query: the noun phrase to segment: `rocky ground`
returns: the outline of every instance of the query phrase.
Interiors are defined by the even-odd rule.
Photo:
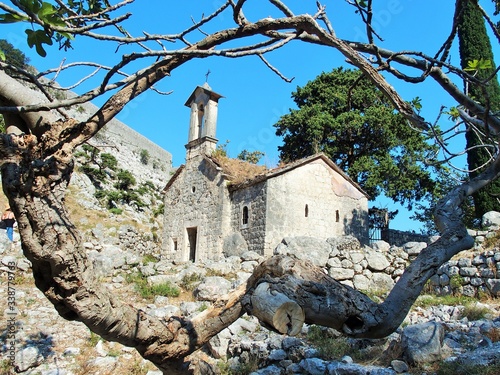
[[[335,331],[306,326],[297,337],[282,336],[267,330],[253,317],[245,316],[215,337],[205,349],[192,358],[191,367],[203,374],[367,374],[435,373],[442,360],[458,361],[463,369],[482,364],[490,371],[500,370],[494,363],[500,363],[500,307],[497,299],[490,298],[467,308],[480,313],[476,319],[463,305],[449,306],[445,305],[431,306],[422,305],[413,309],[398,332],[383,340],[352,340],[339,337]],[[142,359],[134,350],[115,343],[107,342],[92,334],[82,323],[66,321],[60,318],[49,302],[34,285],[28,262],[21,256],[19,241],[1,254],[2,281],[0,291],[3,300],[15,303],[16,312],[9,314],[8,305],[0,329],[3,344],[0,370],[1,374],[32,374],[51,375],[112,374],[161,375],[152,364]],[[100,264],[103,268],[101,277],[106,286],[137,306],[161,318],[174,314],[195,315],[246,278],[261,259],[257,254],[249,252],[238,258],[232,257],[222,261],[196,265],[190,264],[174,265],[115,246],[111,251],[120,252],[122,261],[112,265]],[[135,277],[139,272],[151,283],[171,283],[179,288],[180,294],[177,298],[155,295],[141,297]],[[87,242],[89,255],[109,251],[110,247],[97,250]],[[14,352],[9,346],[10,338],[15,338]],[[11,290],[15,290],[15,296],[9,300]],[[499,372],[480,372],[484,374],[498,374]]]

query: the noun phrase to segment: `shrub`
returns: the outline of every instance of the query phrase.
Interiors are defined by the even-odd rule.
[[[80,171],[87,175],[93,182],[101,182],[105,181],[107,176],[105,172],[99,169],[86,164],[79,166]]]
[[[181,281],[180,285],[184,290],[189,291],[193,291],[200,282],[201,282],[203,278],[200,274],[194,273],[190,273],[192,274],[188,274],[184,275]]]
[[[108,168],[114,171],[115,170],[117,169],[118,162],[116,158],[111,154],[107,153],[104,153],[100,155],[101,161],[101,168]]]
[[[455,291],[458,290],[460,287],[464,285],[464,280],[460,275],[456,274],[450,277],[450,286],[454,292]]]
[[[132,186],[136,184],[136,182],[135,178],[130,171],[126,170],[120,170],[117,175],[118,181],[115,185],[115,188],[119,190],[129,190]]]
[[[149,152],[145,149],[142,149],[140,152],[140,160],[142,164],[147,165],[149,161],[150,157],[150,156]]]
[[[160,205],[160,206],[153,210],[153,216],[156,217],[160,215],[161,214],[163,214],[165,206],[163,203],[161,204]]]

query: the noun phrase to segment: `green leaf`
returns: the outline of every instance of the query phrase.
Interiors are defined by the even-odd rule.
[[[410,104],[418,113],[422,109],[421,98],[417,96],[410,102]]]
[[[0,51],[0,60],[5,61],[6,61],[6,57],[4,52],[1,50]]]
[[[0,14],[0,23],[11,23],[20,22],[28,20],[28,17],[24,17],[19,15],[7,13],[5,14]]]
[[[43,57],[46,57],[46,52],[43,47],[42,44],[52,45],[52,39],[48,36],[46,32],[42,30],[37,30],[35,31],[27,29],[25,31],[27,35],[27,42],[30,48],[35,47],[38,54]]]
[[[472,71],[476,72],[479,70],[491,69],[492,68],[492,64],[491,60],[479,59],[480,60],[475,59],[467,62],[467,67],[463,69],[466,71]]]
[[[39,17],[44,17],[57,13],[57,10],[52,4],[44,2],[43,4],[42,2],[42,6],[38,14]]]
[[[20,0],[19,2],[23,8],[24,7],[28,12],[31,12],[37,14],[39,11],[41,7],[41,4],[40,0]]]
[[[449,111],[445,111],[444,113],[448,115],[449,115],[449,119],[453,120],[453,121],[457,120],[460,116],[460,114],[457,108],[458,107],[451,107]]]

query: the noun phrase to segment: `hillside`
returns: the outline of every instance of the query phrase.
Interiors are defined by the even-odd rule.
[[[97,226],[113,231],[125,225],[130,225],[140,232],[145,234],[152,234],[157,252],[161,246],[161,229],[163,225],[162,213],[163,201],[161,193],[172,172],[172,157],[170,153],[118,120],[113,119],[92,139],[75,153],[76,165],[68,191],[67,206],[73,221],[86,237]],[[103,180],[92,180],[92,174],[88,172],[100,168],[94,161],[99,161],[103,154],[110,154],[116,161],[115,171],[106,167],[102,172]],[[126,197],[121,197],[115,193],[119,190],[114,186],[118,183],[117,175],[123,171],[129,172],[135,182],[128,187]],[[73,110],[68,110],[69,115],[80,120],[87,118],[98,108],[92,104],[86,103]],[[0,195],[0,209],[3,211],[7,205],[7,200],[2,191]],[[95,150],[96,157],[90,155],[89,148]],[[109,199],[107,193],[115,199]],[[115,209],[110,210],[110,203]]]

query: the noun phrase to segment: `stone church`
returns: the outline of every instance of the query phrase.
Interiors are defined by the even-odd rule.
[[[363,244],[368,242],[368,196],[342,170],[322,153],[273,169],[269,169],[242,161],[219,156],[215,153],[217,142],[216,133],[218,102],[222,95],[215,92],[206,84],[195,89],[185,104],[190,108],[190,122],[185,164],[180,166],[172,176],[163,190],[165,196],[164,247],[166,257],[171,260],[192,261],[214,260],[251,250],[268,257],[285,236],[308,236],[322,239],[349,234],[356,236]]]

